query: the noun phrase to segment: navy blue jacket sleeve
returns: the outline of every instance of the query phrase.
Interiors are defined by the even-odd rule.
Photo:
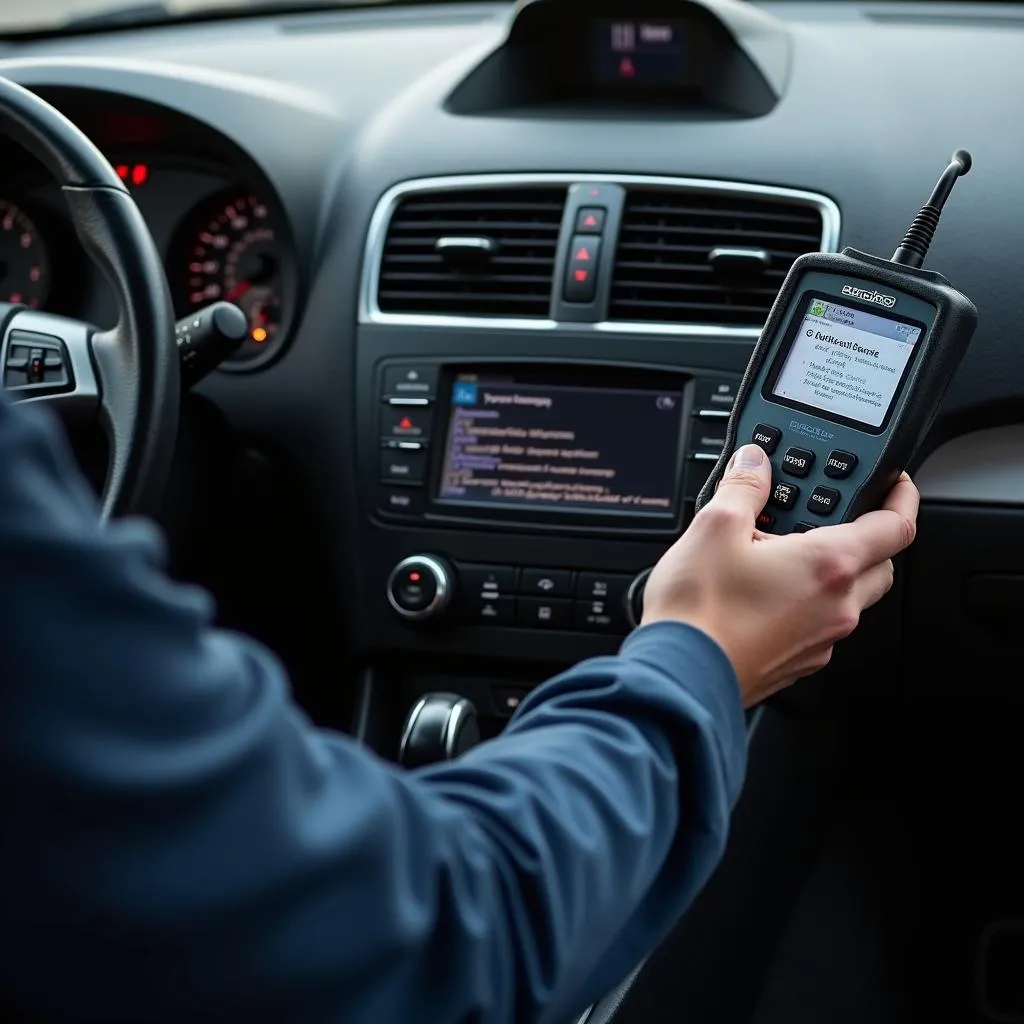
[[[352,1024],[564,1022],[624,977],[676,921],[718,862],[745,765],[745,732],[737,684],[727,658],[706,636],[680,624],[659,624],[635,632],[617,656],[588,661],[549,682],[527,699],[504,736],[450,764],[406,774],[343,737],[313,728],[290,701],[283,669],[265,649],[241,637],[214,630],[207,596],[171,583],[160,571],[160,539],[145,523],[98,526],[94,503],[53,426],[38,413],[0,403],[0,879],[0,994],[53,1020],[346,1022]]]

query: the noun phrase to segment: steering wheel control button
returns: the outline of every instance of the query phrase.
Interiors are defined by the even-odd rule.
[[[29,390],[41,393],[63,391],[71,386],[68,357],[62,341],[56,337],[19,330],[13,330],[10,335],[4,366],[3,385],[6,390]]]
[[[775,516],[766,511],[762,511],[756,518],[755,522],[756,528],[763,532],[770,531],[775,522]]]
[[[433,408],[404,408],[400,406],[387,405],[383,408],[382,419],[382,436],[389,438],[423,439],[429,437],[433,426]]]
[[[518,623],[525,626],[553,629],[564,629],[571,626],[573,615],[573,604],[571,600],[523,597],[518,600],[517,615]]]
[[[596,296],[597,278],[601,248],[601,236],[580,234],[573,237],[571,242],[565,276],[564,295],[566,301],[576,303],[592,303]]]
[[[573,593],[573,573],[568,570],[548,570],[524,568],[521,575],[520,592],[525,595],[532,595],[544,598],[554,598],[571,597]]]
[[[805,522],[798,522],[793,528],[792,532],[798,534],[805,533],[817,528],[817,525]]]
[[[430,399],[435,397],[437,392],[439,367],[427,365],[404,365],[385,368],[383,376],[383,397],[412,398],[421,398]]]
[[[835,479],[843,479],[850,476],[858,464],[858,457],[854,454],[840,450],[833,450],[826,459],[824,467],[825,476]]]
[[[770,499],[770,504],[778,508],[785,510],[789,510],[793,508],[799,496],[800,492],[799,488],[795,485],[784,481],[779,481],[774,484]]]
[[[408,487],[382,487],[380,492],[378,506],[381,511],[397,515],[418,515],[423,509],[423,497],[421,491]]]
[[[815,461],[815,455],[813,451],[795,447],[790,447],[783,457],[781,465],[784,472],[795,477],[803,478],[808,475]]]
[[[782,432],[779,428],[769,425],[758,423],[752,432],[751,439],[753,443],[759,445],[769,456],[774,453],[782,436]]]
[[[454,583],[452,575],[445,562],[433,556],[423,555],[406,558],[395,567],[387,581],[387,598],[393,609],[402,617],[411,621],[419,621],[439,615],[450,602]]]
[[[812,492],[807,503],[807,509],[817,515],[825,517],[830,516],[836,509],[841,499],[840,491],[824,486],[817,486]]]
[[[389,450],[382,451],[381,460],[381,477],[384,482],[391,483],[421,484],[425,478],[426,460],[425,451]]]
[[[578,210],[576,225],[576,232],[580,234],[600,234],[604,229],[607,212],[605,207],[583,207]]]

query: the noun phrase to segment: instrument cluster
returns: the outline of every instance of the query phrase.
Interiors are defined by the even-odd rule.
[[[249,322],[249,338],[221,368],[230,371],[249,370],[271,361],[284,348],[294,316],[298,275],[297,264],[286,217],[270,188],[253,181],[231,180],[234,175],[204,161],[159,153],[124,152],[107,155],[132,193],[162,255],[177,317],[182,317],[218,299],[233,302],[241,308]],[[0,184],[0,300],[101,323],[111,313],[94,294],[103,290],[90,263],[74,235],[55,185],[30,174]]]

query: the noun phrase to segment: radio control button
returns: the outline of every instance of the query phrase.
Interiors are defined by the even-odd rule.
[[[580,630],[612,633],[627,633],[630,628],[623,599],[615,602],[605,599],[576,600],[573,612],[573,625]]]
[[[841,499],[840,491],[824,486],[817,486],[812,492],[807,503],[807,509],[818,516],[829,516],[835,511]]]
[[[379,496],[378,506],[382,511],[395,514],[416,515],[423,509],[423,497],[422,492],[414,488],[392,487],[382,487]]]
[[[381,453],[381,477],[384,482],[396,483],[419,484],[425,479],[426,455],[424,451],[394,450],[387,449]]]
[[[795,485],[783,481],[779,481],[774,484],[769,503],[784,510],[789,510],[793,508],[799,496],[800,492],[799,488]]]
[[[751,441],[763,448],[767,455],[773,455],[782,436],[782,432],[779,428],[769,425],[758,423],[752,432]]]
[[[525,568],[521,570],[520,589],[521,594],[543,597],[571,597],[573,593],[573,573],[568,570],[552,570]]]
[[[552,629],[566,629],[572,624],[572,604],[571,600],[523,597],[518,600],[517,621],[520,625]]]
[[[727,419],[699,419],[695,421],[691,433],[691,448],[695,453],[711,452],[717,457],[721,452],[725,444],[728,423]]]
[[[781,465],[784,472],[795,477],[806,477],[809,473],[815,460],[815,455],[813,451],[795,447],[790,447],[783,458]]]
[[[826,459],[824,467],[825,476],[835,479],[843,479],[849,476],[855,469],[859,461],[857,456],[851,453],[840,450],[833,450]]]
[[[477,594],[467,598],[465,605],[469,617],[472,621],[484,625],[500,625],[514,622],[516,601],[514,597],[508,596],[496,596],[492,597]]]
[[[758,514],[755,521],[756,528],[764,532],[769,531],[775,522],[775,516],[765,510]]]
[[[694,397],[694,407],[699,410],[720,410],[730,413],[734,405],[738,388],[738,382],[725,380],[707,379],[702,378],[696,381]]]
[[[805,533],[817,528],[817,525],[805,522],[798,522],[793,528],[792,533],[799,534]]]
[[[632,580],[631,576],[620,576],[615,574],[593,573],[578,573],[576,585],[576,596],[580,601],[595,600],[605,600],[611,603],[621,603],[625,598],[626,593]]]
[[[485,597],[511,596],[516,592],[517,572],[516,567],[494,565],[460,564],[457,568],[460,582],[465,593],[472,598]]]
[[[409,365],[411,366],[393,366],[385,368],[383,378],[383,395],[409,398],[431,398],[436,395],[439,370],[437,366]]]

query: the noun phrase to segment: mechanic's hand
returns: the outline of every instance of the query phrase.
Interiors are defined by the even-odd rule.
[[[771,484],[771,464],[760,447],[748,444],[734,454],[716,494],[654,569],[645,588],[643,624],[666,620],[685,622],[703,630],[722,647],[735,668],[747,707],[827,665],[835,643],[856,629],[861,612],[885,595],[893,584],[892,557],[910,545],[915,535],[919,493],[905,473],[893,488],[882,510],[870,512],[852,523],[819,528],[803,534],[771,537],[754,529],[755,518],[767,503]]]

